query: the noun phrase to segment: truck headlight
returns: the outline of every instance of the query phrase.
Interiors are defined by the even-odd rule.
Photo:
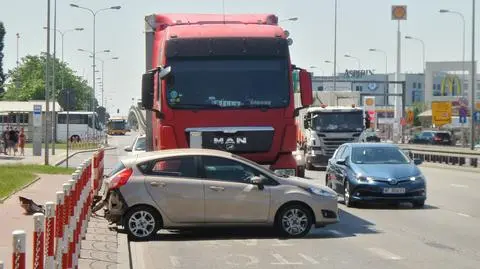
[[[334,199],[337,199],[337,194],[331,191],[326,190],[321,188],[317,188],[311,187],[306,189],[308,190],[307,191],[313,194],[317,195]]]
[[[296,169],[277,169],[273,171],[275,172],[274,173],[280,176],[295,176],[296,174]]]

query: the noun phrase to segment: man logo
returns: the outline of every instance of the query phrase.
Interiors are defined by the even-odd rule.
[[[213,140],[213,143],[216,145],[225,145],[225,149],[230,151],[235,149],[236,145],[247,144],[247,138],[245,137],[234,137],[222,138],[224,137],[216,138],[216,136]]]
[[[462,83],[460,79],[457,75],[453,75],[447,74],[444,78],[441,83],[441,96],[461,96],[462,94]],[[456,94],[454,94],[455,88],[456,90]],[[448,85],[448,92],[446,92],[447,88]]]

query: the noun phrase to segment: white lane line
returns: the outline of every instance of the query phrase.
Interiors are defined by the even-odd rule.
[[[173,267],[180,267],[180,262],[178,257],[174,256],[170,256],[169,259],[170,257],[170,261]]]
[[[384,249],[378,248],[368,248],[368,250],[377,255],[385,259],[392,260],[400,260],[403,258],[390,252]]]
[[[319,264],[319,262],[314,259],[314,258],[304,254],[300,253],[298,255],[302,257],[304,259],[312,264]]]
[[[270,254],[279,262],[273,262],[270,264],[275,265],[303,265],[303,263],[301,262],[291,262],[287,260],[282,256],[280,254],[274,253],[275,254]]]
[[[328,231],[333,234],[337,236],[345,236],[345,234],[337,230],[333,229],[329,229]]]
[[[454,184],[449,184],[453,187],[462,188],[468,188],[468,185]]]
[[[458,212],[457,215],[465,217],[472,217],[470,215]]]

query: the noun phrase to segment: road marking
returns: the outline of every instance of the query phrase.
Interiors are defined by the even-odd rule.
[[[270,264],[275,265],[303,265],[303,263],[301,262],[290,262],[284,258],[284,257],[279,254],[276,253],[271,255],[279,262],[273,262]]]
[[[171,263],[173,267],[181,267],[179,258],[175,256],[169,256],[170,260]]]
[[[464,188],[468,188],[468,186],[467,185],[455,184],[449,184],[453,187]]]
[[[285,243],[285,240],[283,240],[275,239],[275,242],[277,243],[273,244],[271,245],[273,246],[292,246],[292,244]]]
[[[470,215],[462,213],[457,213],[457,215],[465,217],[472,217]]]
[[[247,246],[256,246],[257,244],[257,239],[247,239],[243,240],[233,240],[236,242],[241,243]]]
[[[395,260],[401,260],[402,258],[386,250],[379,248],[368,248],[368,250],[375,254],[384,258],[384,259]]]
[[[304,259],[313,264],[318,264],[320,263],[313,258],[307,255],[301,253],[297,254],[302,257]]]
[[[245,255],[241,254],[231,254],[226,257],[225,263],[236,266],[242,266],[242,267],[251,265],[260,263],[259,262],[259,261],[256,257],[252,256]],[[248,259],[248,262],[244,263],[246,264],[241,264],[230,261],[229,259],[233,257],[239,257]]]
[[[329,231],[329,232],[337,236],[345,236],[345,234],[339,231],[334,229],[327,230]]]

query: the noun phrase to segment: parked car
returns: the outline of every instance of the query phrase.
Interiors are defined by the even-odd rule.
[[[223,151],[187,148],[143,153],[136,157],[120,161],[109,178],[105,180],[105,192],[102,199],[105,206],[105,217],[110,221],[124,226],[129,235],[135,240],[152,238],[159,229],[179,229],[188,227],[211,226],[275,226],[283,235],[291,237],[301,237],[307,235],[313,225],[320,227],[339,222],[337,199],[337,193],[317,182],[296,177],[277,175],[271,171],[245,158]]]
[[[353,206],[358,202],[386,202],[390,203],[407,202],[411,202],[416,207],[423,207],[427,198],[426,187],[426,179],[417,166],[423,162],[419,159],[410,159],[396,144],[380,143],[351,143],[340,146],[329,161],[326,174],[326,185],[331,188],[344,197],[344,204],[349,207]]]
[[[451,133],[447,131],[423,131],[419,134],[414,136],[409,142],[409,143],[414,144],[422,144],[443,145],[454,145],[453,137]]]
[[[377,134],[375,130],[369,129],[367,129],[362,132],[359,137],[359,142],[381,142],[381,140]]]
[[[146,135],[142,134],[144,135],[138,135],[135,139],[132,145],[124,148],[125,151],[129,152],[129,155],[135,156],[136,155],[143,152],[146,152]]]

